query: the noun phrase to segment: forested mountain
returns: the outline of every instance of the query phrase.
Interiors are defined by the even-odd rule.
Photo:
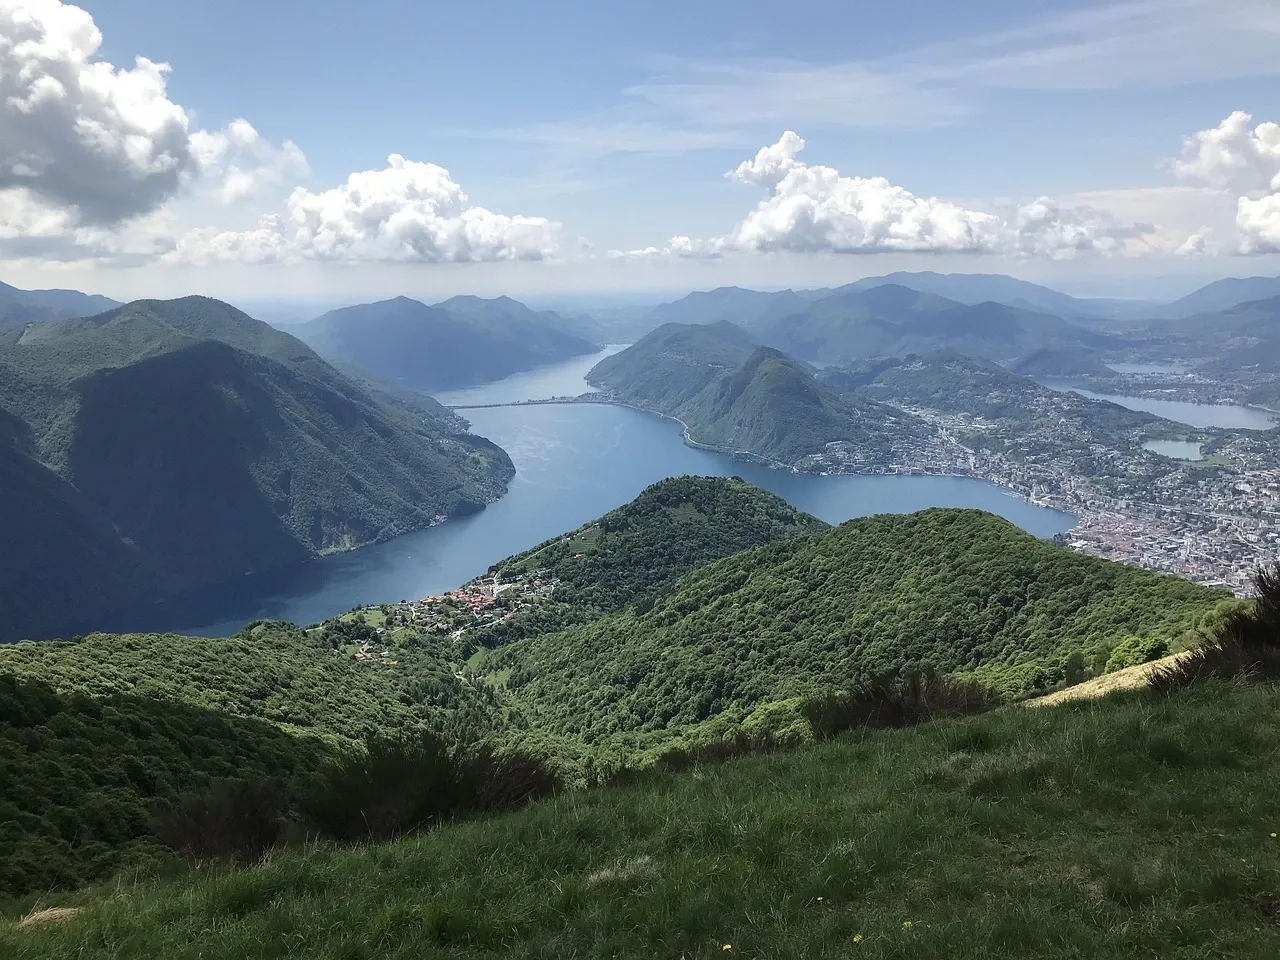
[[[992,302],[969,305],[891,284],[858,291],[836,292],[796,310],[772,310],[745,324],[747,331],[758,340],[801,359],[832,363],[867,357],[899,355],[951,348],[970,356],[1003,361],[1015,359],[1045,347],[1101,347],[1107,338],[1069,323],[1056,316]]]
[[[26,522],[57,536],[6,565],[45,555],[53,567],[25,566],[26,575],[51,585],[16,597],[6,590],[0,617],[0,637],[46,636],[93,620],[126,595],[132,601],[182,591],[391,536],[429,523],[435,515],[474,511],[501,492],[513,469],[500,448],[463,432],[457,419],[437,404],[376,397],[329,366],[304,344],[216,300],[190,298],[174,301],[140,301],[95,317],[40,324],[0,347],[0,406],[9,416],[6,501],[23,485],[39,487],[45,520]],[[102,567],[115,565],[121,574],[102,576]]]
[[[541,365],[595,352],[595,345],[566,331],[556,313],[536,312],[505,296],[489,300],[464,295],[432,306],[405,297],[338,309],[291,330],[327,358],[354,363],[405,387],[426,392],[451,389],[494,380]]]
[[[120,306],[118,302],[104,296],[84,294],[78,291],[57,289],[39,290],[23,290],[0,282],[0,328],[19,327],[32,323],[96,314]]]
[[[768,312],[784,313],[802,310],[806,304],[805,297],[793,291],[770,292],[758,291],[737,287],[721,287],[710,291],[699,291],[691,293],[681,299],[660,305],[649,311],[647,318],[655,327],[666,323],[693,324],[710,324],[726,322],[745,327],[758,317]]]
[[[693,442],[789,465],[835,441],[852,444],[868,462],[887,462],[925,431],[922,424],[900,411],[850,395],[822,384],[802,364],[774,349],[754,346],[746,333],[724,322],[707,326],[667,324],[624,351],[602,361],[588,373],[589,382],[609,390],[619,400],[681,420]]]
[[[796,509],[777,496],[736,478],[676,477],[649,486],[636,499],[590,523],[494,565],[489,572],[505,579],[532,575],[557,582],[552,598],[519,615],[467,638],[481,645],[497,646],[517,638],[545,632],[598,617],[649,597],[682,575],[710,561],[786,537],[823,530],[827,524]]]
[[[813,299],[841,292],[867,290],[880,286],[895,285],[943,297],[960,303],[973,305],[992,302],[1067,318],[1088,318],[1093,319],[1122,318],[1153,306],[1145,302],[1099,298],[1076,298],[1045,286],[1003,275],[957,273],[945,274],[929,271],[915,272],[897,272],[882,276],[862,279],[834,290],[813,291]]]
[[[781,541],[702,567],[648,603],[579,627],[510,644],[485,661],[486,671],[509,671],[507,685],[537,729],[597,743],[613,738],[640,747],[721,715],[741,719],[763,704],[925,665],[946,672],[963,672],[1012,695],[1057,683],[1089,669],[1100,672],[1112,648],[1130,635],[1172,639],[1195,627],[1228,596],[1183,580],[1069,552],[1021,531],[1007,521],[978,511],[934,509],[907,516],[880,516],[851,521],[827,532]]]

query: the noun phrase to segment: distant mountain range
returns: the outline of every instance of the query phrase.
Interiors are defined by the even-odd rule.
[[[856,295],[886,287],[904,289],[950,301],[952,305],[987,308],[992,303],[1028,313],[1051,316],[1091,329],[1105,326],[1178,319],[1229,309],[1243,303],[1280,296],[1280,276],[1217,280],[1172,303],[1108,298],[1076,298],[1045,286],[1002,275],[978,274],[944,274],[926,271],[896,273],[863,279],[838,287],[807,290],[758,291],[737,287],[724,287],[696,293],[651,309],[645,318],[655,326],[665,322],[710,323],[727,320],[755,332],[766,318],[804,315],[809,305],[840,298],[834,302],[857,303]]]
[[[775,349],[756,345],[745,331],[725,321],[709,325],[665,324],[627,349],[598,363],[587,375],[590,383],[610,390],[620,400],[682,420],[694,442],[790,465],[806,456],[823,452],[826,443],[842,441],[855,445],[868,459],[886,461],[896,445],[907,444],[924,433],[924,425],[899,410],[823,385],[804,365]]]
[[[290,331],[327,358],[353,363],[405,387],[424,392],[453,389],[495,380],[535,367],[595,352],[598,348],[588,340],[567,331],[565,321],[553,312],[537,312],[508,297],[488,299],[461,295],[432,306],[404,297],[334,310],[307,323],[289,327]]]
[[[215,300],[194,297],[171,301],[139,301],[93,317],[43,323],[0,336],[0,512],[5,530],[21,530],[23,547],[0,553],[0,639],[48,635],[147,597],[169,595],[389,537],[429,524],[436,515],[474,511],[502,492],[514,469],[503,450],[465,432],[457,418],[428,398],[383,391],[377,396],[334,369],[300,341]]]
[[[23,290],[0,282],[0,328],[26,325],[31,323],[97,314],[121,306],[118,302],[103,296],[86,294],[72,290],[53,289],[43,290]]]
[[[694,294],[657,309],[652,316],[685,318],[682,322],[735,322],[756,341],[810,362],[838,363],[866,357],[903,355],[949,348],[977,357],[1010,362],[1035,351],[1049,348],[1089,351],[1101,348],[1110,342],[1104,335],[1068,322],[1057,316],[995,302],[968,304],[892,283],[857,289],[848,287],[809,298],[790,291],[766,294],[732,287]]]

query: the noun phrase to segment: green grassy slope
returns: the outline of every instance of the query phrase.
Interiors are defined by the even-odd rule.
[[[100,316],[40,325],[0,347],[0,409],[17,424],[15,446],[73,487],[100,528],[114,530],[116,552],[124,545],[151,575],[136,577],[129,599],[178,592],[380,539],[423,526],[438,514],[471,513],[501,493],[514,468],[504,453],[490,442],[463,433],[459,421],[431,400],[415,401],[384,391],[378,396],[339,373],[299,341],[217,301],[190,297],[179,301],[141,301]],[[75,590],[59,605],[0,605],[0,639],[50,635],[112,609]],[[99,578],[90,559],[110,548],[86,536],[83,549],[72,542],[57,550],[69,580],[88,583]]]
[[[705,958],[926,957],[944,960],[1033,957],[1043,960],[1224,957],[1269,960],[1280,953],[1280,795],[1268,786],[1280,779],[1280,693],[1275,686],[1230,687],[1199,686],[1165,699],[1141,695],[1034,711],[1014,707],[971,720],[849,736],[830,745],[643,780],[631,786],[572,793],[510,815],[442,828],[424,837],[360,849],[310,848],[278,854],[261,867],[235,872],[196,872],[166,882],[116,886],[40,901],[40,905],[80,905],[78,917],[24,931],[0,924],[0,954],[22,958],[392,960],[415,958]],[[6,911],[14,921],[32,904],[29,900]]]
[[[708,565],[681,579],[644,608],[628,609],[588,625],[511,644],[485,661],[484,670],[510,672],[506,683],[538,729],[598,743],[651,747],[701,723],[722,717],[741,719],[762,704],[833,688],[916,665],[963,672],[1012,696],[1103,670],[1110,649],[1128,635],[1174,638],[1200,624],[1227,595],[1185,581],[1070,552],[1033,537],[999,517],[972,510],[933,509],[906,516],[883,515],[849,522],[826,533],[789,539]]]

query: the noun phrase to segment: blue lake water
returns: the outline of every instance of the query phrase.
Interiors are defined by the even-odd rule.
[[[1172,459],[1191,461],[1198,461],[1204,459],[1202,452],[1202,445],[1196,442],[1188,441],[1162,440],[1153,440],[1144,444],[1143,449],[1153,452]]]
[[[180,603],[164,604],[104,628],[116,630],[174,631],[213,636],[231,633],[253,618],[271,617],[309,623],[366,603],[391,602],[443,591],[485,571],[491,564],[588,521],[634,498],[645,486],[667,477],[685,474],[739,476],[776,493],[802,509],[832,523],[876,513],[913,511],[933,506],[975,507],[998,513],[1039,536],[1048,537],[1072,528],[1075,517],[1027,503],[982,480],[944,477],[826,477],[798,475],[743,463],[683,445],[675,423],[621,407],[577,404],[464,411],[475,431],[507,449],[518,470],[507,495],[480,513],[361,550],[324,558],[283,573],[255,576]],[[506,402],[516,399],[575,394],[586,388],[582,378],[596,358],[586,358],[533,374],[521,374],[523,386],[512,387],[513,380],[440,397],[447,402]]]
[[[1209,404],[1098,393],[1076,386],[1069,381],[1045,379],[1042,384],[1058,391],[1071,391],[1089,398],[1108,401],[1127,408],[1150,413],[1177,422],[1200,428],[1211,427],[1256,430],[1268,430],[1276,426],[1275,416],[1262,409],[1240,405],[1226,404]]]

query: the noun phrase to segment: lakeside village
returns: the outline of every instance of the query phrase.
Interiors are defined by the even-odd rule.
[[[1269,465],[1279,462],[1268,441],[1242,436],[1223,445],[1211,469],[1194,461],[1179,461],[1140,449],[1126,450],[1063,435],[1077,426],[1065,420],[1047,430],[1059,436],[1021,435],[1017,458],[957,438],[1000,434],[1001,424],[978,416],[902,406],[936,428],[935,434],[889,465],[869,463],[854,444],[830,443],[824,452],[797,463],[796,472],[964,476],[991,482],[1030,502],[1075,515],[1079,523],[1059,540],[1077,551],[1180,576],[1245,595],[1256,567],[1280,554],[1280,469]],[[1081,477],[1076,458],[1086,458],[1095,478]]]

